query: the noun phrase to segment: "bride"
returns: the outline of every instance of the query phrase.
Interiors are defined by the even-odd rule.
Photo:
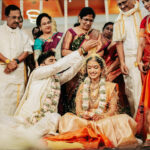
[[[118,95],[117,84],[105,81],[105,64],[103,59],[97,55],[93,54],[87,58],[86,63],[86,71],[87,76],[84,81],[80,86],[77,93],[76,100],[76,115],[70,113],[66,113],[60,120],[59,125],[59,131],[62,135],[62,133],[71,132],[75,131],[85,126],[90,126],[94,127],[94,131],[98,134],[100,133],[106,136],[112,143],[115,147],[136,143],[137,141],[135,137],[136,129],[136,123],[132,118],[125,114],[117,114],[117,107]]]

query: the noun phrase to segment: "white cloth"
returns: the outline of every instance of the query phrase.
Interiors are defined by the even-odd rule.
[[[124,75],[125,89],[126,95],[127,95],[130,107],[131,113],[133,116],[134,117],[135,117],[138,107],[141,94],[142,83],[141,82],[141,75],[139,69],[138,71],[138,67],[135,67],[134,62],[135,64],[136,58],[135,56],[127,56],[129,57],[125,57],[125,60],[127,67],[128,65],[129,75]]]
[[[125,90],[129,101],[131,112],[132,115],[135,116],[138,106],[140,98],[141,92],[141,88],[142,86],[140,72],[137,67],[135,67],[134,63],[136,60],[137,51],[138,45],[138,36],[140,28],[141,19],[146,15],[147,15],[147,13],[144,8],[140,10],[138,2],[137,2],[134,8],[129,11],[124,13],[124,12],[121,11],[114,26],[113,37],[113,41],[122,41],[123,43],[124,52],[125,58],[125,63],[129,70],[129,75],[124,75],[125,86]]]
[[[0,64],[0,114],[11,115],[13,115],[16,109],[17,105],[17,100],[19,101],[22,97],[24,90],[24,62],[21,62],[16,70],[9,74],[5,74],[3,70],[7,67],[6,66],[5,64]],[[24,52],[28,52],[31,53],[32,51],[31,45],[30,45],[28,36],[18,28],[16,29],[12,29],[5,24],[1,26],[0,27],[0,34],[1,32],[0,41],[0,53],[6,57],[11,60],[17,58],[20,54]]]
[[[13,117],[11,116],[1,116],[0,114],[0,133],[1,131],[0,138],[0,149],[3,150],[17,150],[34,149],[45,149],[46,147],[44,143],[42,143],[40,134],[36,131],[35,133],[35,129],[27,128],[24,126]]]
[[[63,84],[68,81],[72,79],[80,69],[82,67],[83,61],[83,57],[81,57],[77,51],[61,59],[54,64],[46,66],[43,66],[39,67],[33,71],[30,77],[25,93],[15,113],[15,117],[16,117],[21,120],[24,121],[31,116],[32,116],[33,113],[41,109],[42,104],[46,98],[48,92],[47,88],[51,87],[49,81],[52,76],[57,74],[58,72],[59,74],[60,72],[59,78],[60,84]],[[58,125],[58,121],[52,124],[54,124],[54,125],[52,128],[49,124],[49,128],[52,129],[52,132],[56,132],[53,127]],[[47,123],[51,121],[54,122],[54,118],[53,120],[52,117],[49,117],[50,120],[42,118],[40,121],[43,119],[48,121]],[[56,121],[57,120],[59,120],[59,116],[56,116]],[[66,69],[69,67],[70,67],[67,71]],[[62,73],[60,73],[64,70],[66,70]],[[45,132],[44,130],[43,128],[43,132]],[[56,112],[54,113],[57,113],[57,109]],[[47,126],[43,127],[46,128]]]
[[[46,116],[44,117],[40,120],[34,125],[27,129],[30,131],[35,132],[33,133],[39,136],[39,137],[44,135],[46,134],[50,134],[55,135],[57,130],[58,130],[59,121],[61,117],[58,113],[52,113],[48,112],[44,115]]]

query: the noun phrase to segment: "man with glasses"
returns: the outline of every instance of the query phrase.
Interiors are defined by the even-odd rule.
[[[9,5],[5,10],[6,22],[7,23],[1,26],[0,27],[0,34],[1,32],[0,41],[0,114],[11,115],[13,115],[22,96],[24,92],[25,80],[25,75],[24,60],[28,55],[28,53],[32,51],[31,47],[29,43],[29,39],[27,35],[25,36],[23,31],[18,28],[21,17],[21,13],[19,8],[17,6],[13,5]]]
[[[136,65],[136,59],[138,44],[139,27],[140,25],[141,20],[146,14],[146,12],[145,12],[139,8],[139,2],[135,0],[117,0],[118,7],[120,8],[120,13],[114,26],[113,39],[113,41],[117,42],[117,50],[120,61],[121,66],[121,70],[124,75],[125,87],[125,89],[129,102],[132,116],[135,116],[138,106],[140,98],[141,92],[141,78],[140,73]]]

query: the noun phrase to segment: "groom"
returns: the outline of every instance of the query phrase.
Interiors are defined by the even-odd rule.
[[[15,113],[15,117],[21,122],[36,132],[37,132],[37,134],[41,136],[48,133],[52,134],[56,133],[60,116],[57,112],[57,108],[60,96],[60,91],[61,85],[68,81],[72,79],[80,69],[83,63],[84,58],[82,55],[87,52],[98,44],[98,41],[94,40],[88,40],[83,46],[76,51],[59,60],[56,63],[54,52],[48,52],[41,55],[38,60],[39,66],[39,67],[34,70],[31,75],[24,95]]]

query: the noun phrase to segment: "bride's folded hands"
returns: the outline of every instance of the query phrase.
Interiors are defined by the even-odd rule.
[[[82,117],[83,119],[90,120],[92,119],[90,115],[88,114],[83,114]]]
[[[104,116],[100,114],[94,114],[92,117],[93,122],[94,121],[97,121],[104,118]]]

